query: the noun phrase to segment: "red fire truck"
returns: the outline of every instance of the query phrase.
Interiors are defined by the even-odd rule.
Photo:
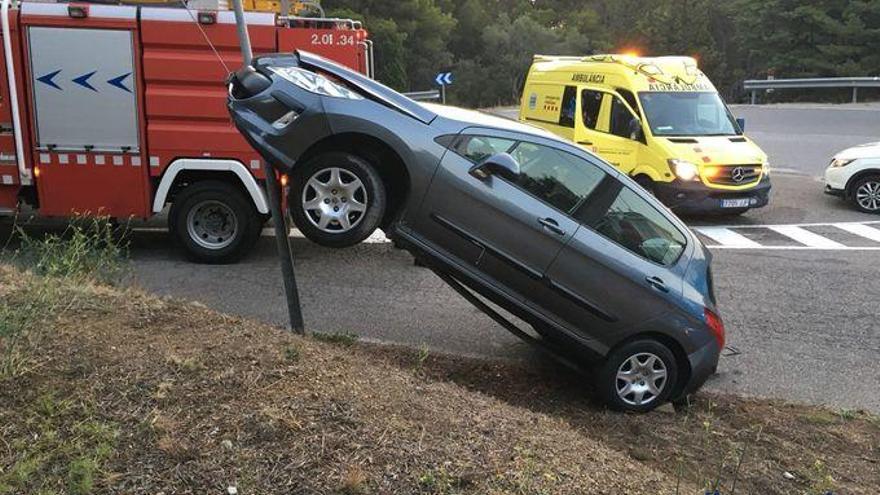
[[[207,262],[230,262],[245,254],[258,237],[269,211],[261,183],[264,176],[259,156],[233,128],[226,109],[225,77],[241,63],[232,11],[193,11],[181,8],[70,3],[23,2],[13,7],[11,0],[2,0],[2,51],[0,55],[0,213],[12,214],[24,203],[36,208],[40,216],[103,215],[120,219],[152,217],[170,205],[168,227],[192,259]],[[290,51],[297,48],[316,52],[372,77],[371,44],[359,23],[348,19],[285,18],[272,13],[245,13],[255,53]]]

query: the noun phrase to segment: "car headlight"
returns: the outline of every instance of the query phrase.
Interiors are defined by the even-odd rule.
[[[303,89],[320,95],[358,100],[364,98],[342,85],[336,83],[325,77],[310,71],[295,67],[272,67],[271,70],[279,76]]]
[[[669,159],[668,162],[669,166],[680,179],[686,181],[699,180],[699,167],[695,164],[686,160],[676,159]]]
[[[855,161],[854,159],[840,159],[836,158],[831,161],[830,167],[833,168],[838,168],[843,167]]]

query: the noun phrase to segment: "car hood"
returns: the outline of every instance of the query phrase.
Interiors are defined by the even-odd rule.
[[[767,156],[755,143],[745,136],[704,136],[700,137],[677,138],[671,137],[658,139],[671,157],[682,159],[698,164],[721,165],[766,164]]]
[[[297,50],[296,53],[299,59],[299,63],[306,68],[317,69],[332,75],[357,88],[375,100],[387,106],[394,108],[419,120],[424,123],[429,124],[436,118],[436,114],[425,106],[372,79],[328,59],[303,50]]]
[[[880,158],[880,142],[875,142],[871,143],[866,143],[846,149],[838,153],[834,157],[834,159],[849,160],[868,158]]]

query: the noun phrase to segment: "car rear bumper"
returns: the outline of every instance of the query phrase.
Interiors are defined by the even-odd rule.
[[[716,372],[720,354],[720,350],[716,342],[712,340],[702,347],[688,355],[688,359],[691,371],[689,380],[682,389],[680,396],[682,397],[695,392],[705,383],[708,378]]]
[[[757,185],[747,190],[733,191],[710,188],[699,182],[686,182],[677,180],[667,183],[654,183],[654,192],[659,199],[677,213],[693,214],[708,213],[722,213],[726,210],[745,208],[759,208],[768,205],[771,186],[769,177],[765,176]],[[735,208],[726,208],[722,206],[722,201],[732,199],[747,199],[749,205]]]

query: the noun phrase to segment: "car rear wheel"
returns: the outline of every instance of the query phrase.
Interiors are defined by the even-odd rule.
[[[308,239],[322,246],[340,248],[358,244],[374,232],[384,216],[386,205],[386,192],[380,176],[373,165],[356,155],[340,152],[330,152],[316,156],[296,169],[291,183],[288,199],[290,213],[296,225]]]
[[[177,194],[173,201],[169,216],[169,228],[178,243],[190,259],[197,262],[219,264],[237,261],[247,253],[258,239],[263,222],[250,199],[245,196],[239,187],[220,181],[201,181],[188,186]]]
[[[637,340],[626,344],[612,352],[600,367],[597,378],[596,389],[604,403],[614,410],[630,412],[647,412],[657,407],[668,399],[678,377],[678,366],[673,354],[666,346],[656,340]]]
[[[859,179],[852,187],[851,199],[856,208],[863,212],[870,213],[880,213],[880,174]]]

